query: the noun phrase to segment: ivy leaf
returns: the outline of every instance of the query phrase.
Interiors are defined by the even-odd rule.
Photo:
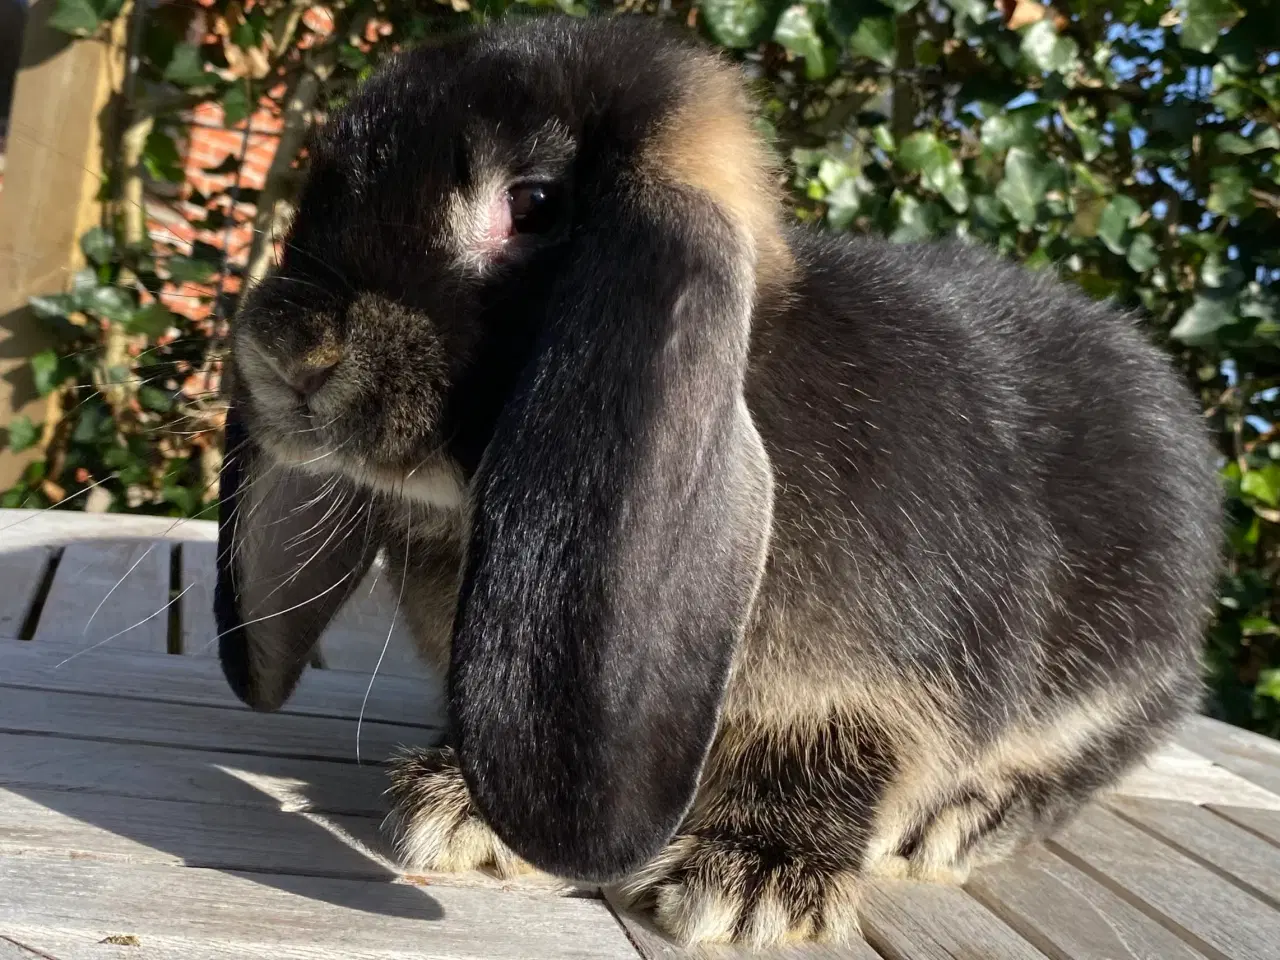
[[[1031,146],[1039,140],[1041,135],[1035,126],[1035,117],[1028,111],[1017,110],[1008,112],[994,114],[985,119],[980,130],[981,142],[993,151],[1002,152],[1014,146]]]
[[[83,234],[80,240],[80,247],[87,260],[96,266],[100,266],[110,262],[115,251],[115,241],[113,236],[108,232],[100,227],[95,226]]]
[[[1247,138],[1238,134],[1230,132],[1225,132],[1218,135],[1215,140],[1216,147],[1220,152],[1237,155],[1245,155],[1262,150],[1280,150],[1280,132],[1273,126],[1262,127],[1252,136]]]
[[[909,195],[895,194],[895,199],[898,215],[898,225],[891,234],[890,238],[898,243],[926,241],[936,235],[939,227],[939,210],[934,204],[924,203]]]
[[[1021,147],[1014,147],[1007,153],[1004,171],[1005,175],[996,192],[1023,229],[1029,229],[1035,224],[1038,208],[1052,180],[1053,172],[1049,166],[1037,160],[1033,154]]]
[[[54,11],[48,21],[48,25],[60,31],[75,36],[86,37],[95,33],[102,21],[97,7],[88,0],[57,0]]]
[[[357,47],[350,45],[342,45],[338,51],[338,61],[344,67],[353,71],[358,71],[369,65],[369,57]]]
[[[60,362],[57,354],[50,348],[31,356],[30,363],[36,388],[40,396],[46,396],[57,388],[64,377],[59,375]]]
[[[1268,698],[1273,700],[1280,701],[1280,668],[1272,668],[1260,671],[1254,690],[1256,696]]]
[[[1179,41],[1183,47],[1208,54],[1218,43],[1221,32],[1233,26],[1243,14],[1231,0],[1182,0],[1183,15]]]
[[[876,61],[887,67],[892,67],[896,61],[895,29],[892,20],[882,17],[869,17],[860,21],[855,32],[849,37],[848,47],[851,52]]]
[[[938,148],[946,149],[932,132],[917,132],[906,137],[901,144],[898,154],[899,161],[908,172],[922,172],[930,168],[938,162],[937,153]]]
[[[232,27],[230,35],[231,41],[243,50],[247,51],[256,46],[259,41],[259,36],[252,23],[246,19]]]
[[[899,14],[908,12],[918,4],[920,0],[880,0],[884,5],[889,7]]]
[[[967,16],[976,23],[983,23],[990,11],[990,5],[984,0],[945,0],[946,4],[958,13]]]
[[[801,4],[789,6],[782,14],[774,31],[774,40],[794,55],[804,59],[806,77],[810,80],[819,80],[826,76],[830,70],[823,41],[807,7]]]
[[[209,81],[213,78],[206,73],[204,62],[197,46],[184,43],[176,46],[170,59],[163,72],[163,78],[179,86],[192,87]]]
[[[250,113],[250,100],[248,91],[245,83],[237,83],[230,86],[222,99],[222,103],[224,115],[224,123],[229,126],[235,126],[247,118]]]
[[[33,446],[39,438],[39,430],[25,414],[12,418],[8,425],[8,449],[14,453],[19,453]]]
[[[838,40],[846,41],[863,19],[869,16],[882,16],[887,12],[884,6],[876,0],[827,0],[826,9],[826,23]]]
[[[752,47],[772,35],[773,28],[782,10],[782,5],[773,0],[700,0],[698,6],[713,38],[725,47],[741,49]]]
[[[1263,468],[1249,470],[1243,477],[1241,483],[1242,492],[1272,507],[1280,506],[1280,466],[1273,464],[1268,464]]]
[[[1170,333],[1172,338],[1192,346],[1212,344],[1218,330],[1233,323],[1235,318],[1230,299],[1202,294],[1197,294],[1191,307],[1183,313]]]
[[[128,332],[142,334],[154,338],[162,335],[174,324],[173,314],[163,304],[156,302],[137,310],[132,313],[126,321],[125,325]]]
[[[1144,273],[1154,267],[1161,261],[1154,241],[1150,235],[1143,233],[1135,235],[1129,247],[1126,258],[1129,265],[1135,272]]]
[[[28,299],[28,304],[39,318],[49,320],[66,318],[77,309],[75,296],[69,294],[57,294],[53,295],[32,297]]]
[[[906,170],[920,173],[924,184],[944,197],[956,212],[961,213],[968,208],[968,195],[963,183],[961,166],[949,147],[930,132],[919,132],[905,138],[898,153],[899,161]]]
[[[1213,212],[1231,216],[1243,216],[1252,212],[1256,206],[1250,192],[1251,182],[1238,167],[1215,167],[1211,172],[1211,188],[1207,206]]]
[[[1141,212],[1139,204],[1127,195],[1119,194],[1110,201],[1102,214],[1098,224],[1097,235],[1112,252],[1118,255],[1124,255],[1128,248],[1127,235],[1132,222]]]
[[[1074,198],[1075,206],[1075,213],[1072,221],[1071,230],[1072,235],[1085,238],[1096,237],[1102,215],[1107,205],[1104,198],[1088,193],[1082,193]]]
[[[1058,35],[1050,19],[1044,19],[1029,27],[1023,37],[1021,47],[1023,54],[1042,71],[1049,73],[1066,73],[1076,65],[1079,48],[1073,39]]]
[[[181,156],[174,138],[160,129],[153,129],[147,139],[142,159],[147,171],[154,179],[177,183],[184,182],[185,176]]]
[[[167,412],[173,408],[173,399],[168,392],[152,386],[144,385],[139,390],[138,399],[142,406],[153,411],[162,413]]]
[[[187,282],[202,283],[210,279],[216,272],[216,265],[204,260],[179,255],[175,255],[168,258],[164,265],[174,283],[183,283]]]
[[[115,287],[105,286],[96,288],[87,299],[88,308],[107,320],[115,322],[127,322],[134,311],[135,307],[132,297],[122,289]]]

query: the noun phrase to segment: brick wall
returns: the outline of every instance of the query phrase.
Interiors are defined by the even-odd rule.
[[[280,86],[263,97],[256,112],[238,124],[227,126],[220,103],[204,103],[192,111],[180,149],[183,156],[184,180],[176,200],[166,201],[155,199],[148,200],[148,228],[153,240],[177,253],[190,254],[194,243],[206,244],[226,252],[229,266],[243,268],[253,241],[252,222],[257,209],[252,202],[240,201],[232,209],[228,192],[236,183],[237,175],[210,172],[244,155],[237,179],[240,190],[255,191],[262,189],[276,150],[283,121],[278,104],[286,91]],[[185,284],[167,291],[161,298],[171,310],[196,321],[210,317],[218,285],[216,277],[210,284]],[[312,32],[304,34],[300,46],[307,46],[333,29],[333,15],[323,6],[313,6],[304,13],[303,22]],[[225,215],[227,221],[212,229],[200,225],[211,208]],[[221,283],[228,294],[239,290],[239,276],[231,272]]]
[[[228,263],[235,268],[243,268],[253,241],[252,221],[257,209],[253,203],[241,200],[232,206],[231,190],[238,184],[242,191],[261,191],[278,142],[282,121],[277,106],[265,97],[259,109],[245,121],[229,128],[225,123],[221,104],[203,103],[191,114],[184,141],[181,145],[185,178],[177,199],[165,201],[153,198],[148,201],[148,226],[151,237],[160,247],[190,256],[196,241],[227,252]],[[187,283],[168,291],[161,297],[170,309],[195,321],[210,315],[218,281],[216,277],[210,284]],[[240,280],[233,272],[223,280],[224,291],[235,294]],[[243,153],[244,161],[237,174],[210,172],[237,163]],[[204,223],[210,211],[219,211],[224,219],[212,227]]]

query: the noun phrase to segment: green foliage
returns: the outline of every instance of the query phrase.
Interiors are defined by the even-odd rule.
[[[903,241],[955,235],[986,244],[1036,269],[1054,269],[1092,295],[1135,309],[1196,391],[1217,441],[1230,523],[1226,573],[1207,644],[1212,713],[1280,735],[1280,312],[1280,0],[999,0],[648,0],[627,10],[686,24],[745,65],[763,105],[763,125],[787,160],[796,216],[829,229],[879,233]],[[217,418],[176,385],[192,371],[217,370],[208,334],[144,298],[164,281],[207,282],[224,268],[216,256],[141,249],[124,242],[119,210],[83,242],[89,266],[68,291],[32,301],[60,346],[31,360],[38,386],[63,402],[54,444],[3,503],[40,502],[50,489],[77,492],[72,476],[107,478],[115,507],[192,514],[209,508],[200,429],[216,438]],[[145,15],[138,60],[143,85],[178,93],[175,110],[205,100],[220,102],[233,124],[266,92],[324,63],[324,106],[337,106],[392,51],[486,19],[558,10],[575,15],[615,13],[605,0],[339,0],[333,32],[288,27],[291,6],[277,0],[245,9],[229,0],[214,0],[207,10],[220,41],[191,46],[186,22],[169,4]],[[117,0],[56,0],[55,23],[72,34],[96,33],[119,9]],[[159,116],[139,163],[156,180],[173,179],[179,163],[169,115]],[[8,431],[11,447],[37,443],[35,424],[14,423]],[[112,347],[112,335],[125,337],[132,354]],[[120,393],[118,377],[144,385]],[[1160,478],[1152,477],[1147,493],[1160,496]]]

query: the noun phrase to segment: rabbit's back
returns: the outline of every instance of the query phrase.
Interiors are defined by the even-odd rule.
[[[747,398],[778,477],[771,554],[740,681],[762,671],[774,677],[753,708],[765,711],[824,701],[805,690],[826,690],[833,705],[897,696],[916,712],[950,711],[939,723],[981,744],[1014,724],[1055,716],[1082,698],[1116,699],[1150,689],[1156,702],[1140,704],[1155,716],[1180,713],[1194,695],[1202,630],[1217,559],[1217,485],[1208,444],[1187,389],[1126,315],[1038,275],[957,244],[897,245],[875,240],[832,239],[797,230],[791,238],[803,278],[791,303],[758,316]]]

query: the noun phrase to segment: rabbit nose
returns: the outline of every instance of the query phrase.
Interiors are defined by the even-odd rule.
[[[313,395],[321,389],[338,364],[338,358],[327,358],[317,361],[302,361],[292,365],[284,376],[285,381],[298,393],[305,398]]]

